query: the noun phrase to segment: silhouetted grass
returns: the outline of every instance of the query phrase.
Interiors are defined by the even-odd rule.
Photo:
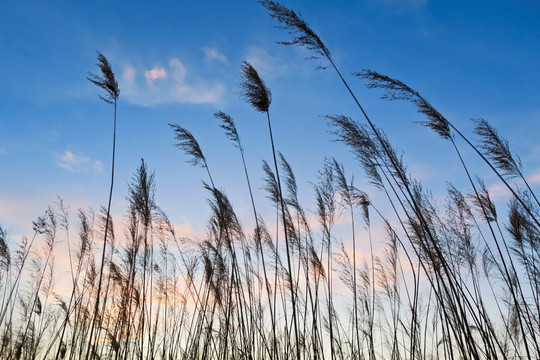
[[[440,206],[421,182],[410,176],[403,158],[364,109],[339,70],[322,40],[297,13],[272,0],[260,2],[293,38],[281,44],[303,46],[330,65],[322,67],[334,70],[357,106],[364,123],[343,115],[326,115],[333,140],[348,146],[365,175],[366,188],[360,190],[337,159],[326,159],[313,185],[314,203],[305,207],[300,201],[294,167],[275,147],[269,111],[272,102],[270,90],[250,63],[242,63],[240,94],[257,112],[266,114],[274,167],[262,160],[263,190],[275,211],[275,218],[264,219],[257,210],[250,175],[239,133],[232,117],[220,111],[213,115],[240,153],[253,213],[254,231],[243,225],[224,190],[216,186],[201,146],[194,135],[181,125],[171,124],[176,146],[186,155],[188,164],[204,167],[209,215],[206,232],[197,239],[183,239],[155,200],[156,178],[142,159],[128,186],[128,203],[121,231],[115,231],[110,212],[114,175],[115,135],[113,131],[113,160],[108,207],[96,212],[85,210],[70,211],[60,199],[33,223],[33,237],[19,239],[11,250],[9,235],[0,227],[0,359],[371,359],[540,359],[539,204],[510,145],[485,119],[475,120],[475,141],[470,140],[416,91],[400,81],[367,69],[352,75],[367,81],[367,87],[385,90],[384,99],[410,101],[425,118],[421,123],[450,143],[470,188],[462,191],[449,182],[445,205]],[[512,193],[507,209],[497,209],[481,177],[475,177],[457,137],[462,139]],[[114,130],[119,89],[107,59],[98,52],[99,77],[90,73],[89,80],[107,92],[104,101],[115,106]],[[55,264],[61,240],[66,242],[69,259],[68,276],[60,276]],[[347,224],[345,236],[336,230],[339,217]],[[367,197],[368,189],[383,196],[375,201]],[[370,249],[360,255],[361,244]],[[508,180],[520,180],[521,188]],[[271,232],[266,224],[276,224]]]

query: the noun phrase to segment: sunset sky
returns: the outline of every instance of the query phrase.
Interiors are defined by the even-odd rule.
[[[336,156],[360,188],[366,186],[363,173],[343,144],[331,142],[324,114],[343,114],[361,121],[361,115],[334,72],[315,68],[327,65],[323,60],[307,60],[313,54],[304,49],[276,44],[290,38],[256,1],[235,0],[167,1],[10,1],[3,4],[0,19],[0,165],[0,224],[12,238],[31,233],[32,221],[60,196],[71,209],[106,206],[110,179],[113,108],[99,99],[100,90],[86,79],[88,72],[97,73],[96,50],[108,57],[119,83],[116,173],[112,213],[121,222],[126,212],[127,185],[142,157],[156,176],[156,202],[186,236],[203,230],[209,213],[201,180],[207,181],[203,169],[185,164],[186,156],[173,146],[174,138],[168,123],[177,123],[191,131],[199,141],[217,185],[227,193],[244,222],[250,226],[250,207],[239,156],[212,115],[221,109],[235,119],[245,149],[258,203],[272,211],[263,189],[261,162],[272,158],[265,115],[255,111],[239,98],[240,66],[245,59],[255,67],[273,93],[271,112],[276,145],[295,169],[304,207],[314,209],[313,186],[325,157]],[[282,3],[299,12],[322,39],[373,121],[387,132],[392,143],[403,153],[410,173],[431,188],[437,197],[451,180],[468,191],[451,147],[430,131],[415,123],[421,119],[411,104],[383,102],[378,91],[365,89],[365,83],[350,74],[368,68],[401,80],[426,97],[442,114],[473,138],[471,118],[485,118],[505,136],[523,161],[525,174],[538,189],[540,179],[540,4],[536,1],[472,1],[380,0],[344,1],[296,0]],[[504,196],[493,177],[488,175],[485,180],[495,196]],[[487,173],[479,166],[478,174]]]

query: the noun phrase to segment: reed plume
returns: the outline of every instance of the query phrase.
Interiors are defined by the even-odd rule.
[[[480,138],[480,142],[479,146],[484,156],[492,161],[495,167],[499,169],[506,178],[520,177],[527,188],[529,193],[533,198],[535,200],[536,206],[540,206],[540,203],[522,172],[522,164],[520,158],[511,152],[508,140],[500,136],[495,128],[490,125],[485,119],[472,119],[476,124],[474,131]]]
[[[498,133],[486,120],[481,118],[473,120],[476,125],[474,131],[480,138],[479,148],[483,150],[484,155],[493,162],[496,167],[501,170],[504,175],[508,178],[520,176],[521,172],[521,162],[519,158],[512,155],[509,145],[508,140],[501,137]]]
[[[188,156],[188,160],[186,162],[194,166],[201,166],[206,169],[212,186],[214,186],[214,182],[210,173],[206,159],[196,138],[186,129],[177,124],[168,124],[173,129],[177,143],[173,145],[185,152]]]
[[[224,129],[227,137],[232,141],[234,146],[241,150],[242,155],[243,153],[243,149],[241,145],[240,138],[236,126],[232,117],[221,111],[214,113],[214,117],[223,121],[219,126]]]
[[[98,95],[100,99],[104,101],[109,104],[115,104],[119,96],[120,92],[119,86],[108,60],[103,54],[98,51],[97,53],[98,63],[96,64],[99,68],[101,72],[101,75],[95,74],[89,71],[87,79],[97,86],[103,89],[106,93],[105,97]]]
[[[271,92],[260,77],[258,73],[252,65],[246,61],[244,61],[241,67],[242,75],[241,81],[239,86],[240,88],[240,95],[244,100],[252,105],[254,109],[260,112],[268,112],[272,99]]]
[[[388,100],[403,100],[412,102],[417,108],[418,112],[426,116],[427,121],[420,121],[421,124],[432,129],[444,139],[451,139],[450,126],[448,120],[441,115],[429,102],[418,93],[402,82],[371,70],[364,70],[360,72],[353,73],[353,75],[368,80],[367,87],[372,89],[377,88],[386,90],[380,98]]]
[[[283,24],[278,27],[288,30],[289,34],[293,36],[292,40],[288,41],[280,41],[279,44],[288,45],[296,45],[305,47],[309,50],[314,51],[319,56],[331,59],[330,52],[318,36],[301,17],[295,11],[288,8],[277,2],[264,0],[258,2],[267,9],[271,17],[277,19],[280,24]]]

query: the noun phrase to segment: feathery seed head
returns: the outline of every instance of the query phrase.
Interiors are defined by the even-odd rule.
[[[351,147],[352,151],[360,162],[365,171],[367,176],[371,179],[371,183],[377,187],[382,188],[382,180],[377,170],[377,166],[379,166],[379,161],[378,154],[380,154],[379,148],[374,141],[370,132],[365,125],[359,123],[348,117],[341,115],[327,115],[325,116],[329,121],[329,125],[332,129],[330,132],[336,137],[336,141],[342,142]]]
[[[194,136],[190,132],[184,128],[177,124],[168,124],[173,130],[175,134],[175,138],[179,142],[173,145],[182,150],[192,158],[186,161],[190,164],[195,166],[200,165],[206,168],[206,160],[198,143]]]
[[[476,178],[477,184],[477,190],[475,194],[470,196],[472,203],[477,207],[478,212],[487,223],[497,221],[497,213],[495,205],[491,199],[489,192],[486,187],[485,183],[482,178],[478,177]]]
[[[280,192],[276,176],[268,164],[264,159],[263,161],[263,172],[265,173],[264,180],[265,184],[263,188],[268,192],[267,198],[271,200],[274,204],[278,204],[280,199]]]
[[[240,87],[241,91],[240,96],[253,106],[258,112],[267,112],[271,103],[271,93],[252,65],[246,61],[244,61],[241,67],[242,71]]]
[[[220,127],[224,129],[227,136],[233,142],[236,147],[239,147],[239,142],[240,142],[238,133],[234,122],[232,118],[228,115],[221,111],[214,113],[214,117],[217,119],[221,119],[223,121],[220,125]]]
[[[218,231],[219,237],[226,241],[226,245],[229,246],[234,239],[240,240],[244,240],[245,238],[242,227],[232,206],[227,196],[221,191],[212,186],[204,183],[204,187],[213,195],[208,201],[212,212],[212,219],[210,220]]]
[[[318,36],[301,17],[292,10],[274,1],[263,0],[258,2],[268,10],[270,17],[277,19],[281,26],[277,27],[290,31],[289,32],[294,38],[290,41],[283,41],[277,43],[287,45],[294,45],[305,46],[307,49],[315,51],[318,56],[326,57],[330,60],[331,56],[329,51]]]
[[[141,218],[145,226],[148,226],[152,220],[153,211],[157,209],[154,198],[155,198],[155,173],[148,171],[147,166],[143,158],[141,159],[141,163],[131,181],[128,185],[129,198],[128,198],[130,205]]]
[[[298,194],[298,189],[294,173],[291,166],[281,152],[278,151],[280,162],[281,167],[284,173],[283,177],[285,181],[286,186],[288,193],[288,199],[285,199],[287,203],[299,209]]]
[[[388,100],[400,100],[411,101],[417,107],[417,111],[425,115],[428,120],[419,122],[423,125],[430,128],[439,134],[443,139],[450,139],[452,137],[448,120],[441,115],[432,105],[417,92],[402,82],[371,70],[364,70],[353,74],[354,76],[366,79],[370,82],[365,86],[372,89],[377,88],[385,89],[386,91],[381,98]]]
[[[113,104],[119,96],[120,91],[113,71],[107,59],[103,54],[98,51],[97,54],[98,62],[96,65],[101,69],[102,76],[94,74],[89,71],[87,79],[99,87],[106,91],[106,97],[102,97],[101,95],[98,95],[102,100],[110,104]]]
[[[521,172],[521,163],[519,157],[514,157],[510,149],[508,141],[500,136],[494,128],[485,120],[480,118],[481,119],[473,119],[476,125],[474,132],[481,137],[480,142],[480,147],[483,151],[484,155],[495,163],[495,166],[499,168],[508,178],[519,176]]]

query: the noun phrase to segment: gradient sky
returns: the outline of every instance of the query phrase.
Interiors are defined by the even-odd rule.
[[[285,31],[274,28],[276,24],[256,1],[160,1],[12,1],[3,3],[0,19],[0,165],[0,223],[11,238],[31,233],[31,223],[60,195],[71,208],[106,206],[110,177],[113,108],[99,99],[100,90],[85,79],[89,71],[96,73],[96,49],[108,57],[121,87],[118,110],[117,163],[112,213],[120,220],[126,212],[127,185],[142,157],[156,174],[158,204],[182,230],[202,230],[209,213],[200,179],[206,180],[204,170],[188,166],[185,155],[173,146],[173,134],[167,123],[178,123],[190,130],[199,141],[218,187],[224,189],[242,218],[249,224],[249,204],[239,156],[219,127],[212,113],[222,110],[234,117],[243,142],[258,202],[263,203],[261,160],[272,159],[265,119],[237,97],[241,61],[250,60],[273,93],[271,111],[276,144],[295,169],[304,207],[314,209],[312,185],[325,157],[335,156],[362,188],[366,180],[343,144],[332,143],[323,114],[343,114],[361,120],[358,110],[333,72],[314,69],[325,61],[304,60],[312,54],[303,49],[278,45],[276,41],[289,39]],[[471,118],[486,118],[505,136],[524,162],[524,172],[537,187],[540,182],[540,4],[536,1],[461,1],[393,0],[332,1],[296,0],[282,2],[300,13],[323,40],[374,122],[385,130],[393,144],[403,152],[411,173],[437,192],[443,191],[447,181],[463,181],[452,149],[429,130],[413,123],[421,118],[410,104],[379,101],[380,92],[365,89],[364,83],[348,74],[369,68],[403,81],[426,97],[438,110],[467,134],[471,134]],[[496,180],[488,176],[485,181],[497,194]]]

